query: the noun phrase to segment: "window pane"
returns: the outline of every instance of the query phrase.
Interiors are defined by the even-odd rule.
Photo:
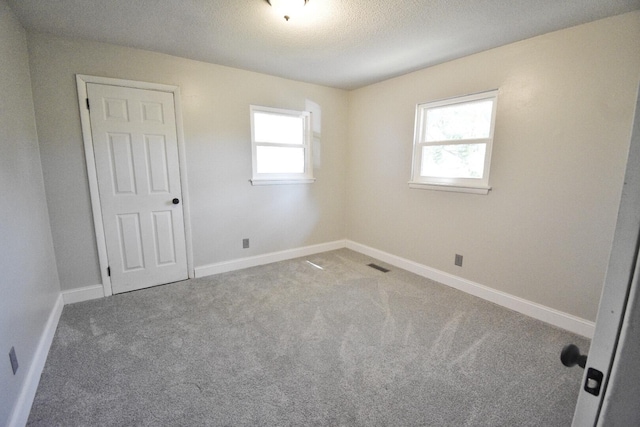
[[[283,115],[279,115],[257,112],[254,115],[255,142],[289,144],[302,144],[304,133],[304,121],[302,117]]]
[[[459,178],[483,178],[486,144],[457,144],[454,145],[422,146],[422,158],[420,175],[424,177]]]
[[[291,173],[304,173],[304,148],[261,146],[256,146],[257,158],[257,173],[261,174],[266,173],[286,174]]]
[[[426,116],[426,142],[471,139],[490,138],[490,132],[493,100],[482,100],[477,101],[427,109]]]

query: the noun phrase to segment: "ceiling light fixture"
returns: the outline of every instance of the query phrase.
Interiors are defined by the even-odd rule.
[[[274,9],[278,15],[283,16],[287,22],[294,14],[298,12],[306,5],[309,0],[266,0]]]

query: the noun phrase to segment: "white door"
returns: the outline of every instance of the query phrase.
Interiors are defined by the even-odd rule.
[[[637,290],[632,293],[633,288],[638,286],[638,249],[640,242],[640,97],[638,97],[634,124],[613,244],[598,312],[594,334],[588,354],[583,379],[573,420],[573,427],[602,425],[606,424],[602,414],[607,412],[607,395],[610,379],[618,374],[615,369],[620,333],[624,329],[625,313],[630,305],[638,302],[629,299],[630,294],[636,294]]]
[[[87,83],[91,129],[104,231],[113,294],[186,279],[188,275],[175,116],[173,93],[91,83]]]

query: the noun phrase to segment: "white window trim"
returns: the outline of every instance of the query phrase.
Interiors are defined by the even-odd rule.
[[[316,182],[313,176],[313,165],[311,141],[312,141],[311,113],[307,111],[300,111],[283,109],[253,105],[250,105],[251,132],[252,154],[252,175],[251,184],[255,186],[270,185],[305,184]],[[255,138],[254,117],[254,112],[262,112],[303,118],[304,129],[303,142],[301,145],[256,142]],[[302,147],[304,150],[304,173],[299,173],[280,174],[272,173],[257,173],[257,146],[265,146]]]
[[[408,184],[410,188],[441,191],[460,192],[487,195],[491,189],[489,181],[497,105],[498,89],[490,91],[418,104],[416,108],[414,140],[412,159],[412,177]],[[493,99],[493,105],[489,137],[481,139],[469,139],[457,141],[439,141],[425,142],[424,133],[425,129],[424,120],[428,109],[444,106],[477,101],[483,99]],[[483,177],[478,179],[468,178],[420,177],[422,155],[421,150],[423,146],[436,145],[470,144],[468,143],[485,143],[486,147]]]
[[[476,186],[464,186],[448,184],[427,184],[420,182],[409,181],[409,187],[413,189],[433,190],[438,191],[456,192],[463,193],[481,194],[484,195],[488,194],[492,187]]]
[[[301,184],[307,184],[315,182],[316,178],[300,179],[270,179],[272,178],[258,179],[254,178],[250,180],[252,185],[256,186],[269,185],[278,185]]]

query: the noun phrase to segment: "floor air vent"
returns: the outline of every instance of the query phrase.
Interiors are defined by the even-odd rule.
[[[368,265],[368,266],[375,269],[385,273],[389,272],[390,270],[373,263],[369,264]]]

